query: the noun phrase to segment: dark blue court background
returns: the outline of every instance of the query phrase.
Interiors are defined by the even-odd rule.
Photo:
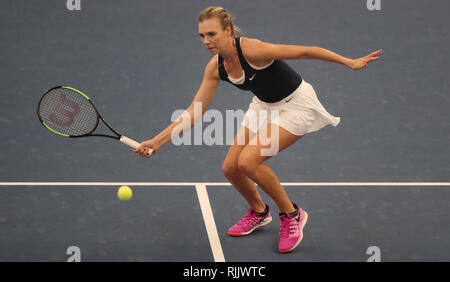
[[[274,43],[321,46],[348,57],[356,58],[383,48],[382,59],[369,65],[366,70],[354,71],[340,65],[314,60],[288,61],[312,85],[329,113],[342,118],[337,129],[329,126],[316,133],[312,133],[267,162],[277,174],[281,182],[326,182],[383,181],[449,182],[450,164],[449,74],[450,24],[448,17],[450,2],[443,0],[381,0],[381,11],[368,11],[365,0],[332,1],[324,0],[169,1],[121,0],[81,0],[81,11],[67,11],[65,1],[49,0],[45,1],[3,0],[0,5],[0,72],[1,90],[0,109],[0,181],[179,182],[226,182],[220,168],[229,146],[178,146],[168,143],[152,159],[142,159],[118,142],[102,138],[66,139],[52,134],[37,121],[36,105],[43,92],[53,86],[62,84],[78,88],[90,96],[105,118],[118,131],[139,141],[151,138],[168,126],[173,112],[189,106],[201,82],[204,67],[211,57],[197,34],[197,19],[201,10],[210,5],[222,5],[230,11],[246,36]],[[0,193],[0,261],[65,261],[67,247],[80,246],[83,261],[213,261],[211,249],[194,187],[132,187],[134,194],[131,202],[118,202],[115,187],[94,186],[2,187]],[[232,187],[207,187],[225,259],[231,261],[366,261],[368,246],[379,246],[382,261],[440,261],[449,259],[448,188],[441,187],[286,187],[289,197],[308,211],[310,217],[302,244],[293,253],[283,256],[277,252],[279,224],[276,205],[263,194],[273,210],[274,221],[268,228],[241,240],[226,236],[226,229],[245,213],[245,202]],[[222,83],[209,107],[225,114],[226,110],[246,110],[252,95]]]
[[[201,82],[204,67],[211,56],[201,43],[197,33],[197,18],[200,11],[210,5],[222,5],[230,11],[246,36],[277,43],[323,46],[348,57],[359,57],[381,48],[385,51],[381,60],[360,71],[353,71],[343,66],[314,60],[288,61],[314,87],[320,99],[329,112],[343,119],[337,128],[330,127],[309,135],[268,162],[283,181],[447,181],[450,170],[448,149],[450,126],[447,108],[449,104],[447,74],[449,41],[448,1],[382,1],[382,11],[368,11],[365,1],[227,1],[127,1],[82,1],[81,11],[67,11],[65,1],[2,1],[0,35],[2,98],[0,104],[0,147],[0,180],[8,181],[225,181],[220,169],[228,146],[176,146],[168,143],[152,160],[140,159],[119,143],[101,139],[68,140],[52,135],[39,124],[36,115],[36,104],[41,94],[51,86],[62,84],[77,87],[90,96],[106,119],[120,132],[138,140],[150,139],[169,125],[172,112],[189,106]],[[247,109],[252,95],[222,83],[209,107],[225,114],[226,110]]]

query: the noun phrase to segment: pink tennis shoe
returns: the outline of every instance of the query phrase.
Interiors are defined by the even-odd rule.
[[[257,213],[250,209],[247,209],[248,213],[238,222],[234,225],[228,230],[228,235],[233,236],[244,236],[248,235],[258,228],[264,227],[268,225],[272,220],[271,214],[268,206],[266,204],[266,210],[262,213]]]
[[[279,251],[282,253],[286,253],[290,252],[298,246],[301,241],[303,237],[303,229],[308,219],[308,214],[300,208],[295,204],[294,205],[296,212],[292,213],[293,214],[280,213],[280,232]]]

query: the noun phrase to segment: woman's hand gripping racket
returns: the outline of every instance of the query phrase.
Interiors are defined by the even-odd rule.
[[[94,105],[88,96],[78,90],[71,87],[63,86],[58,86],[50,89],[43,94],[38,104],[37,114],[40,121],[50,131],[58,135],[71,138],[76,138],[94,136],[106,137],[115,139],[135,149],[139,147],[140,143],[120,134],[107,124]],[[97,134],[93,133],[98,126],[100,119],[111,131],[115,135]],[[152,155],[153,150],[149,149],[148,154]]]

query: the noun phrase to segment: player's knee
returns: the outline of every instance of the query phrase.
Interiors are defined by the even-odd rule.
[[[253,161],[244,154],[241,154],[238,159],[238,163],[237,165],[239,170],[246,175],[250,175],[253,173],[256,168],[256,167]]]
[[[223,175],[227,178],[231,178],[239,172],[239,170],[237,166],[236,162],[224,161],[224,163],[222,165],[222,171]]]

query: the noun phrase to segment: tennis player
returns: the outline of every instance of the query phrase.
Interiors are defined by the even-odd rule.
[[[138,149],[134,151],[145,157],[149,157],[158,151],[161,146],[172,140],[174,129],[183,126],[183,131],[191,129],[198,120],[194,120],[194,102],[201,102],[203,116],[221,81],[226,81],[243,90],[250,90],[255,95],[222,165],[223,174],[245,199],[249,206],[248,213],[227,231],[230,236],[247,236],[257,229],[268,225],[272,220],[269,207],[262,199],[258,191],[256,184],[275,202],[279,210],[280,224],[279,252],[290,252],[299,244],[303,237],[303,230],[308,218],[307,213],[299,206],[291,201],[273,170],[263,162],[300,140],[305,134],[317,131],[327,125],[338,126],[340,118],[332,116],[320,103],[312,86],[307,82],[283,60],[294,59],[316,59],[341,64],[355,70],[366,68],[369,63],[380,58],[381,49],[364,57],[354,59],[346,58],[322,47],[272,44],[252,38],[242,37],[240,29],[234,25],[232,17],[224,8],[213,6],[202,11],[198,20],[198,33],[203,44],[213,56],[205,68],[202,83],[191,104],[180,118],[174,122],[152,139],[142,142]],[[273,141],[277,143],[276,151],[271,154],[261,154],[262,150],[270,148]],[[267,113],[256,117],[266,117],[265,121],[254,122],[255,112]],[[262,136],[267,136],[272,143],[262,142]]]

